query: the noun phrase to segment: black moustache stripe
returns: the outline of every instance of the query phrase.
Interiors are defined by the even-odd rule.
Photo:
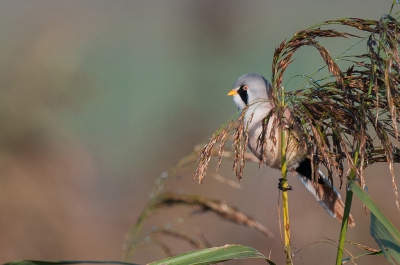
[[[247,105],[248,105],[248,95],[247,90],[244,90],[243,88],[244,86],[242,85],[239,89],[238,91],[237,91],[241,98],[243,102]]]

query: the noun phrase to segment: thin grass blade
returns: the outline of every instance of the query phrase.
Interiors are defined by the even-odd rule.
[[[350,188],[354,193],[368,208],[371,212],[371,236],[373,237],[380,247],[388,261],[392,264],[400,264],[400,233],[391,222],[381,211],[368,195],[358,184],[351,180],[350,183]]]
[[[82,264],[107,264],[126,265],[140,265],[134,263],[115,261],[106,261],[86,260],[66,260],[54,261],[34,260],[22,260],[18,261],[15,261],[3,264],[4,265],[61,265]]]
[[[213,264],[225,261],[239,259],[249,259],[253,258],[264,259],[271,265],[275,265],[275,263],[267,258],[258,251],[250,247],[239,245],[226,245],[224,246],[205,249],[189,252],[173,257],[169,258],[159,261],[148,264],[151,265],[166,265],[170,264],[177,265],[200,265]]]

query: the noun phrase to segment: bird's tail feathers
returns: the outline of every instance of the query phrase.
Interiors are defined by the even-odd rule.
[[[301,162],[298,168],[292,171],[293,175],[298,176],[303,184],[316,199],[331,216],[338,219],[341,223],[342,222],[344,211],[344,204],[339,193],[336,188],[332,185],[331,181],[318,169],[319,177],[318,182],[314,181],[311,174],[311,163],[309,159],[305,159],[305,160]],[[350,213],[348,221],[348,225],[352,228],[356,227],[355,226],[355,221]],[[309,165],[304,165],[304,163],[309,163]]]

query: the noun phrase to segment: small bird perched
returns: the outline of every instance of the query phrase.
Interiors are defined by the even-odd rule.
[[[252,153],[261,161],[271,168],[277,169],[281,169],[281,148],[279,143],[281,135],[277,130],[276,123],[278,118],[275,113],[269,115],[271,110],[275,109],[275,105],[272,99],[272,88],[270,83],[263,77],[257,74],[245,74],[238,79],[234,84],[233,89],[227,94],[233,97],[234,102],[240,111],[244,110],[247,107],[244,119],[244,123],[248,128],[248,146]],[[283,115],[284,125],[286,129],[290,127],[290,134],[286,133],[287,152],[286,150],[287,168],[293,175],[298,176],[307,189],[311,192],[316,199],[332,217],[342,221],[344,209],[344,204],[339,193],[332,185],[328,178],[318,169],[319,177],[316,184],[312,175],[312,167],[307,148],[306,140],[300,125],[294,121],[291,110],[286,108]],[[353,218],[350,214],[348,223],[350,227],[354,227],[355,223]],[[266,142],[263,150],[260,144],[261,133]],[[269,117],[265,126],[263,124],[267,115]]]

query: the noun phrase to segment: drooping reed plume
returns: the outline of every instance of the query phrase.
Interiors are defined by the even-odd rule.
[[[375,162],[387,162],[390,170],[396,203],[399,209],[397,187],[392,163],[400,162],[400,150],[395,146],[399,139],[398,127],[400,112],[400,61],[398,50],[400,35],[400,23],[393,17],[385,14],[379,21],[354,18],[346,19],[330,20],[298,32],[289,41],[283,41],[275,50],[272,67],[273,100],[276,106],[275,113],[283,113],[283,109],[279,103],[279,97],[286,69],[293,61],[293,54],[305,45],[316,48],[325,65],[321,69],[326,68],[328,75],[317,80],[311,76],[302,76],[305,82],[293,91],[284,93],[286,106],[292,109],[296,121],[301,125],[307,140],[314,168],[322,164],[327,170],[329,179],[333,182],[333,176],[338,176],[342,186],[345,164],[348,166],[347,176],[351,169],[356,171],[356,180],[365,187],[364,169]],[[233,168],[238,180],[242,178],[246,159],[247,127],[243,120],[246,108],[236,121],[230,121],[223,125],[210,139],[201,151],[198,160],[198,165],[193,177],[203,181],[213,150],[217,147],[219,158],[218,166],[220,165],[229,133],[233,130]],[[365,46],[366,53],[349,55],[345,52],[334,58],[318,40],[328,38],[341,38],[354,46]],[[341,25],[359,30],[361,34],[357,34],[322,28],[331,25]],[[360,159],[354,164],[353,156],[357,150]],[[337,62],[345,62],[348,66],[340,68]],[[267,140],[260,136],[260,147]]]

